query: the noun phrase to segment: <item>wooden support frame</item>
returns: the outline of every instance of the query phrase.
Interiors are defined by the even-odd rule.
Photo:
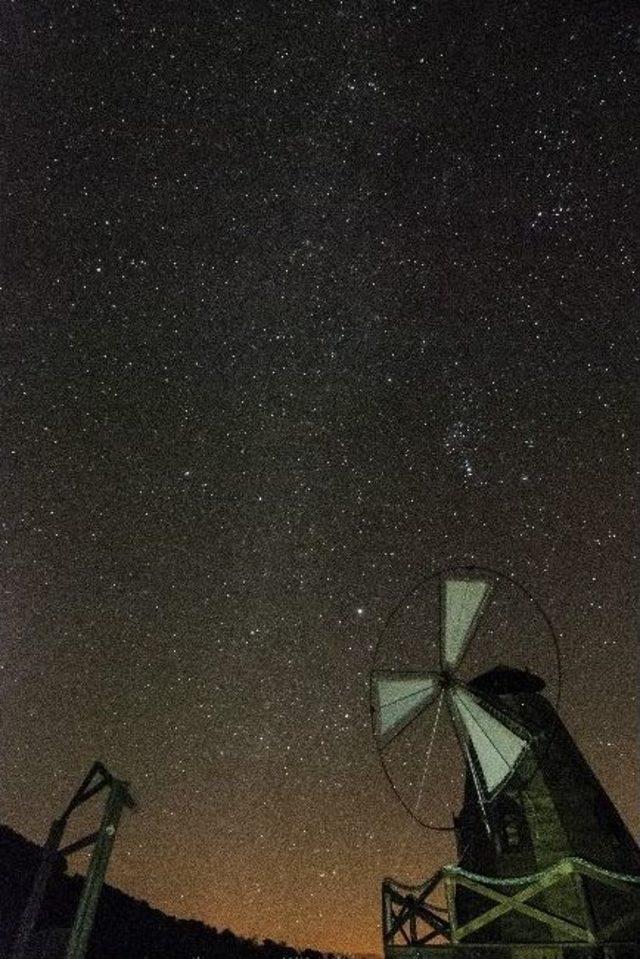
[[[527,905],[526,900],[532,898],[542,891],[549,889],[567,876],[567,871],[559,871],[527,886],[512,896],[497,892],[494,888],[466,878],[458,879],[457,884],[498,903],[457,930],[457,941],[461,941],[473,933],[511,912],[523,914],[555,930],[570,941],[587,942],[596,942],[593,933],[587,928],[559,917],[540,908]]]
[[[451,932],[449,920],[438,914],[435,907],[427,902],[427,898],[444,879],[441,870],[428,880],[423,886],[414,888],[404,887],[404,891],[389,879],[383,883],[383,937],[385,945],[393,945],[398,935],[402,938],[404,946],[422,945],[439,937],[451,942]],[[418,931],[418,919],[426,926],[426,931],[420,935]]]
[[[560,943],[587,950],[608,944],[610,948],[622,947],[620,940],[612,938],[628,930],[630,942],[636,941],[640,957],[640,877],[612,874],[585,860],[568,858],[520,883],[516,883],[470,874],[456,867],[445,866],[420,887],[406,887],[387,879],[383,884],[383,941],[386,955],[397,957],[405,948],[412,958],[420,955],[420,948],[435,939],[441,940],[429,947],[423,955],[434,955],[441,947],[444,954],[458,946],[461,950],[492,945],[473,943],[473,935],[502,917],[515,913],[527,916],[556,935],[529,945],[541,950],[556,947]],[[622,916],[605,926],[597,928],[584,885],[585,877],[620,891],[637,891],[638,902]],[[571,921],[527,902],[536,895],[570,879],[582,903],[586,903],[584,923]],[[459,885],[490,901],[487,907],[461,926],[456,911],[456,892]],[[447,903],[446,916],[438,915],[439,910],[427,898],[442,884]],[[504,940],[497,940],[494,945],[508,947]],[[418,920],[426,927],[424,931],[418,931]]]
[[[122,811],[125,806],[135,810],[136,805],[129,792],[128,782],[114,778],[102,763],[95,761],[61,816],[52,823],[31,892],[22,916],[11,954],[11,959],[26,959],[40,912],[56,856],[72,854],[93,844],[93,851],[66,950],[65,959],[84,959],[100,893]],[[70,817],[74,810],[104,790],[108,791],[100,829],[61,848],[60,844]]]

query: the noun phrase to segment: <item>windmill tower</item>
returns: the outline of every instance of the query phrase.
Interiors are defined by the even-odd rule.
[[[614,806],[545,694],[545,681],[531,671],[497,663],[469,677],[463,667],[470,647],[496,632],[496,621],[490,626],[491,605],[506,588],[525,593],[512,579],[469,567],[439,574],[437,637],[431,639],[436,663],[411,669],[374,663],[370,686],[374,734],[385,772],[398,798],[413,817],[430,829],[447,829],[423,818],[418,808],[426,784],[444,774],[428,767],[442,714],[446,716],[463,760],[462,790],[457,809],[451,809],[458,859],[456,866],[445,866],[420,886],[408,887],[387,879],[383,885],[383,923],[386,959],[422,959],[452,955],[465,959],[640,959],[640,851]],[[401,750],[403,740],[427,759],[421,777],[408,774],[399,784],[385,756],[392,745]],[[418,802],[407,802],[407,782],[418,788]],[[438,908],[433,897],[444,887],[447,908]],[[541,613],[553,648],[558,649],[549,621]],[[533,613],[534,605],[528,597],[526,607]]]

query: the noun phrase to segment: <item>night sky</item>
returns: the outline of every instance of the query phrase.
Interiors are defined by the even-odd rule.
[[[480,563],[517,576],[546,608],[560,635],[564,671],[563,718],[637,836],[636,704],[637,580],[637,304],[640,12],[636,2],[445,0],[178,2],[4,2],[2,8],[4,147],[1,471],[0,815],[3,820],[39,842],[95,757],[130,781],[141,811],[124,819],[109,874],[111,882],[163,909],[251,935],[329,949],[380,951],[379,884],[384,875],[417,881],[456,855],[447,835],[422,831],[392,799],[370,735],[367,681],[374,646],[390,611],[422,577],[448,564]]]

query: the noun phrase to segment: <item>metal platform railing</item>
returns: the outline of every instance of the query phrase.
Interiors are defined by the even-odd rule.
[[[496,951],[507,946],[511,955],[517,955],[517,950],[528,950],[521,955],[541,956],[564,955],[559,949],[565,949],[567,954],[636,956],[640,959],[640,876],[615,873],[580,858],[567,858],[536,874],[515,878],[490,877],[472,873],[457,866],[445,866],[423,884],[411,887],[386,878],[382,887],[383,933],[385,956],[411,958],[431,955],[470,954],[471,947],[478,955],[492,947]],[[531,900],[561,884],[572,883],[585,908],[581,918],[568,919]],[[539,936],[531,943],[505,942],[504,937],[497,934],[495,943],[486,941],[486,933],[496,921],[510,915],[527,916],[539,930]],[[585,886],[586,881],[599,883],[619,893],[627,893],[616,916],[607,922],[598,921],[589,907]],[[465,889],[483,903],[471,918],[459,919],[457,906],[459,889]],[[433,901],[444,892],[445,906]],[[481,942],[474,942],[474,937],[481,932]]]

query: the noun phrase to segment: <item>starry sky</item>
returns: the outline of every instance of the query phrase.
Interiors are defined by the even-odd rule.
[[[292,0],[4,3],[1,12],[5,108],[1,454],[0,809],[3,820],[38,841],[97,756],[131,783],[141,810],[123,821],[109,879],[163,909],[247,934],[329,949],[380,952],[379,883],[385,874],[416,882],[455,855],[449,836],[420,829],[393,799],[371,742],[367,684],[373,649],[392,609],[425,575],[450,564],[479,563],[517,576],[548,611],[560,636],[564,676],[561,714],[636,835],[640,829],[636,798],[637,451],[632,442],[637,374],[637,204],[640,14],[634,2],[451,0]]]

